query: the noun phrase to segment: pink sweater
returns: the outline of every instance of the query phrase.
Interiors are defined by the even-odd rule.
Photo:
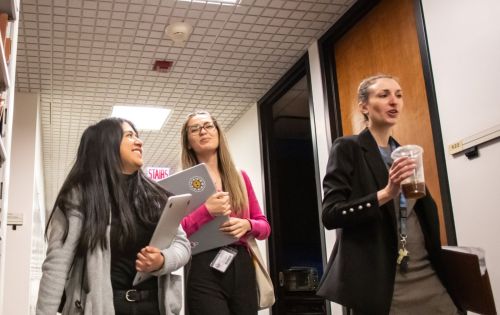
[[[270,226],[265,215],[263,215],[248,175],[243,171],[242,172],[248,195],[249,207],[248,211],[243,211],[241,218],[248,219],[251,224],[251,231],[246,235],[250,234],[254,236],[255,238],[260,240],[268,238],[270,231]],[[202,226],[213,219],[212,215],[208,211],[204,203],[198,208],[182,219],[181,224],[188,237],[194,233]],[[243,236],[237,243],[242,244],[246,244],[246,236]],[[236,217],[235,213],[230,215]]]

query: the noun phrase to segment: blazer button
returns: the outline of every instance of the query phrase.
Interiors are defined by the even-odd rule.
[[[362,210],[363,208],[362,204],[361,206],[360,204],[358,207],[358,210]]]
[[[367,202],[369,203],[366,203],[366,207],[369,208],[371,207],[371,203]]]
[[[349,209],[350,212],[354,212],[354,209],[352,208]]]
[[[344,210],[342,212],[343,215],[346,215],[347,212]]]

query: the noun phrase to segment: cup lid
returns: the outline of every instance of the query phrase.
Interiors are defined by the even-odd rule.
[[[395,160],[396,159],[402,157],[416,157],[421,154],[423,153],[423,148],[417,145],[405,145],[397,148],[391,153],[391,158]]]

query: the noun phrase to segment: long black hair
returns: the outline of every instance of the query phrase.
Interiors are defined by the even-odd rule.
[[[64,241],[68,232],[68,212],[73,209],[78,210],[83,216],[82,230],[76,254],[81,257],[99,247],[107,249],[106,234],[107,227],[110,222],[110,215],[117,216],[119,223],[116,228],[120,229],[119,245],[123,248],[127,242],[136,238],[136,232],[134,226],[137,219],[143,224],[154,226],[158,220],[164,205],[170,194],[145,176],[141,169],[129,176],[122,174],[120,147],[123,135],[122,123],[127,123],[137,132],[134,126],[130,121],[119,118],[107,118],[87,128],[82,134],[75,163],[66,178],[57,196],[48,224],[49,225],[56,209],[60,209],[66,218]]]

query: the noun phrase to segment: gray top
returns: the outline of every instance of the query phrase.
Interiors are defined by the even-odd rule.
[[[95,251],[87,254],[85,277],[81,286],[82,278],[83,260],[78,260],[72,265],[74,256],[81,232],[83,216],[78,210],[71,210],[68,214],[68,234],[65,242],[62,241],[66,222],[64,214],[57,208],[51,221],[48,243],[47,255],[42,267],[43,274],[41,280],[36,311],[36,315],[55,315],[65,288],[67,298],[62,314],[67,315],[82,314],[75,307],[75,301],[80,300],[84,310],[83,315],[114,315],[113,295],[110,272],[110,265],[111,257],[109,235],[110,237],[110,224],[107,229],[107,250],[103,250],[98,246]],[[170,273],[186,264],[190,257],[190,244],[183,230],[180,226],[170,248],[160,250],[165,258],[165,263],[161,269],[152,274],[158,277],[158,286],[160,310],[161,315],[170,315],[179,314],[182,306],[182,298],[181,277]]]
[[[395,282],[390,314],[396,314],[400,315],[413,314],[417,315],[424,314],[459,314],[456,307],[449,296],[446,290],[437,276],[428,258],[428,253],[425,247],[425,241],[417,215],[412,209],[413,201],[409,201],[408,211],[407,226],[408,235],[406,247],[408,249],[410,258],[407,272],[403,274],[398,269],[396,272]],[[397,220],[399,229],[399,211],[396,211]],[[395,208],[399,210],[399,205]]]
[[[425,239],[418,218],[413,208],[415,200],[395,198],[394,203],[394,207],[396,210],[398,247],[399,246],[400,217],[399,209],[402,202],[406,203],[407,209],[406,231],[407,237],[406,249],[409,251],[408,272],[404,273],[400,273],[398,264],[396,272],[394,288],[390,311],[390,315],[414,315],[427,314],[444,315],[459,314],[457,309],[443,285],[439,279],[428,258],[428,253],[425,246]],[[386,147],[379,147],[383,159],[388,165],[393,162],[390,158],[393,145]]]

